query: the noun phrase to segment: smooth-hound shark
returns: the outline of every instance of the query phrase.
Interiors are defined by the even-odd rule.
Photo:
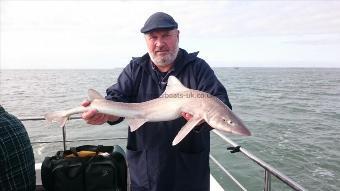
[[[96,91],[92,89],[88,90],[90,105],[86,107],[81,106],[67,110],[47,113],[44,118],[50,122],[59,122],[63,127],[71,115],[85,112],[94,109],[100,113],[122,117],[124,117],[130,127],[131,132],[136,130],[146,122],[169,121],[180,117],[182,112],[188,113],[192,115],[192,118],[181,128],[171,145],[176,145],[197,125],[202,121],[206,122],[213,128],[235,134],[250,136],[250,132],[239,118],[220,100],[216,97],[204,92],[187,88],[174,76],[169,76],[168,83],[166,89],[162,95],[158,98],[139,103],[131,103],[115,102],[107,100]]]

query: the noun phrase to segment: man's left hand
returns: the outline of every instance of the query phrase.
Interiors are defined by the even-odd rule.
[[[185,112],[181,112],[182,117],[184,118],[188,121],[194,116],[190,114]],[[200,125],[205,121],[203,119],[196,125]]]
[[[181,112],[182,117],[184,117],[188,122],[193,116],[190,114],[185,112]]]

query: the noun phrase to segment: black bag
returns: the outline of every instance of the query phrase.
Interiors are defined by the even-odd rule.
[[[105,191],[127,191],[127,168],[124,150],[119,145],[111,146],[102,146],[84,145],[64,151],[58,151],[54,156],[45,158],[42,164],[41,171],[42,184],[46,190],[51,191]]]

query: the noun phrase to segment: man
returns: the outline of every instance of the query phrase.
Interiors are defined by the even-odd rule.
[[[187,190],[204,191],[209,190],[209,163],[210,137],[209,133],[210,127],[205,123],[201,124],[191,132],[176,146],[171,146],[172,141],[180,129],[192,115],[183,112],[183,117],[172,121],[160,122],[150,122],[145,124],[136,131],[128,133],[127,152],[127,157],[131,180],[131,187],[133,191],[149,190],[154,191],[176,191]],[[121,102],[141,102],[157,98],[164,92],[169,75],[174,75],[188,88],[204,91],[216,96],[231,108],[228,98],[226,90],[216,77],[213,71],[204,60],[197,57],[198,52],[188,54],[184,49],[180,49],[178,45],[179,41],[179,35],[178,24],[169,14],[158,12],[149,17],[140,32],[144,33],[148,51],[144,56],[132,59],[129,65],[126,66],[118,78],[117,83],[108,88],[106,99]],[[93,110],[83,114],[83,118],[90,124],[102,124],[106,122],[113,124],[121,122],[122,118],[100,114]],[[86,101],[82,104],[86,106],[90,103]]]
[[[14,116],[5,111],[3,107],[0,104],[0,190],[7,191],[28,191],[36,189],[35,164],[34,156],[31,144],[27,133],[22,123]]]

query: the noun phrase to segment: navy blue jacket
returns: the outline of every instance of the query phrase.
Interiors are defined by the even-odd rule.
[[[190,132],[177,146],[171,146],[172,141],[182,126],[187,122],[182,117],[172,121],[160,122],[150,122],[146,123],[136,131],[128,133],[127,152],[127,157],[131,178],[131,187],[133,191],[147,190],[150,191],[204,191],[209,190],[209,162],[210,140],[209,127],[205,122],[198,129],[200,130]],[[131,60],[130,64],[126,66],[118,78],[117,83],[108,88],[106,99],[115,101],[126,102],[141,102],[157,98],[163,93],[166,87],[167,80],[170,75],[174,75],[188,88],[204,91],[216,96],[231,108],[228,98],[226,90],[216,77],[213,71],[205,61],[197,57],[198,52],[189,54],[185,50],[180,49],[173,68],[167,73],[161,73],[157,69],[151,62],[148,54]]]

